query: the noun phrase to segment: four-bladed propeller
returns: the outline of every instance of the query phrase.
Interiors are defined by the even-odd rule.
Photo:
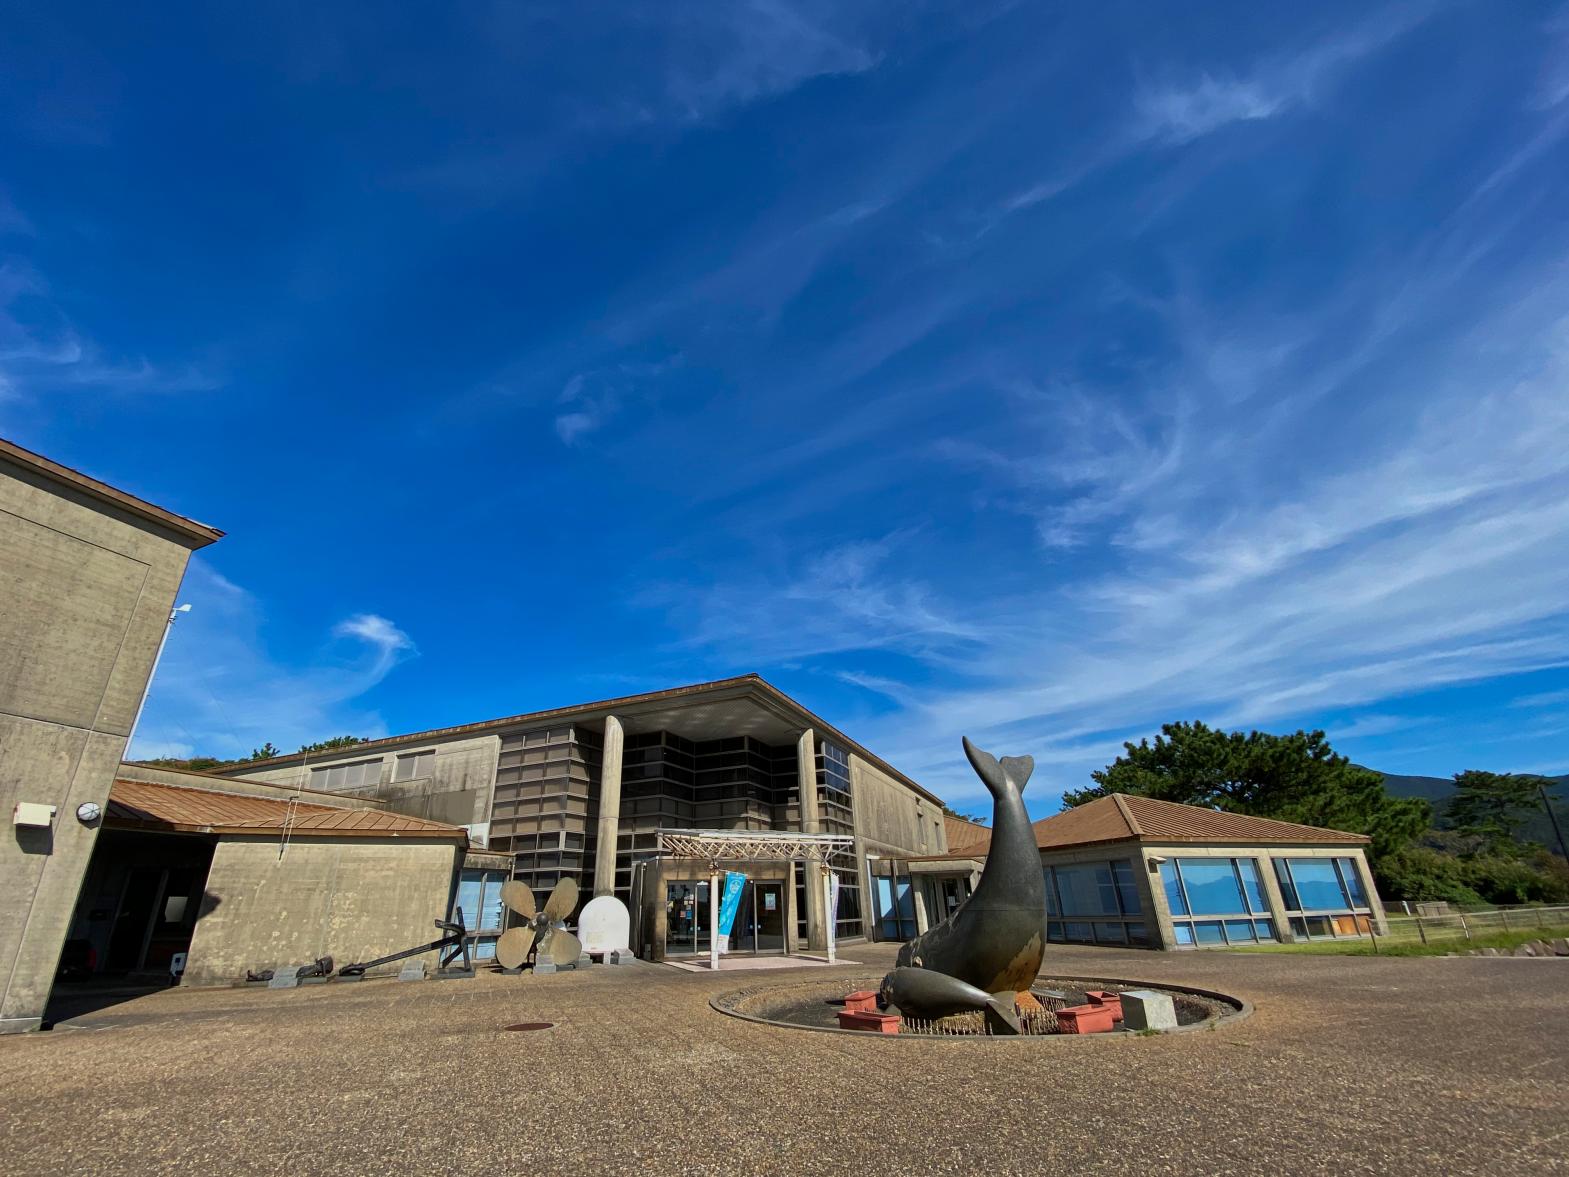
[[[528,960],[531,950],[546,957],[558,967],[574,963],[582,954],[581,941],[560,924],[576,907],[579,891],[577,882],[569,877],[560,880],[552,890],[542,909],[538,907],[533,891],[526,883],[514,880],[503,885],[501,895],[503,903],[525,922],[504,932],[496,943],[496,959],[503,968],[519,969]]]

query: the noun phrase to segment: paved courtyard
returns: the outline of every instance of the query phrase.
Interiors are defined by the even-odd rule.
[[[548,1166],[559,1171],[869,1173],[1545,1173],[1569,1170],[1569,960],[1395,959],[1148,953],[1053,947],[1045,973],[1185,983],[1224,990],[1254,1002],[1254,1016],[1216,1031],[1152,1038],[1126,1036],[1022,1042],[889,1041],[774,1029],[714,1014],[705,1003],[712,992],[807,973],[695,974],[647,964],[546,977],[324,986],[293,991],[168,990],[98,1010],[50,1033],[0,1040],[5,1172],[527,1172]],[[847,978],[887,968],[891,947],[855,945]],[[504,1033],[504,1025],[540,1019],[558,1023],[544,1033]]]

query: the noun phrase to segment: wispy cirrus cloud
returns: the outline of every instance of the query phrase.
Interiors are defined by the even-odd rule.
[[[17,399],[71,391],[96,391],[120,393],[174,393],[211,390],[221,383],[215,375],[192,363],[157,364],[142,356],[110,357],[53,300],[47,283],[31,268],[14,260],[0,265],[0,399]]]
[[[1269,55],[1243,74],[1212,67],[1186,71],[1168,65],[1163,79],[1142,78],[1133,90],[1132,109],[1121,125],[1109,130],[1093,151],[1003,198],[984,228],[988,233],[998,219],[1039,205],[1062,195],[1103,169],[1151,147],[1180,148],[1231,126],[1272,120],[1322,99],[1348,69],[1370,58],[1421,24],[1431,14],[1433,4],[1402,4],[1373,13],[1360,24],[1290,53]]]
[[[1165,720],[1191,717],[1234,726],[1290,724],[1329,711],[1346,716],[1340,736],[1362,742],[1419,723],[1390,706],[1406,696],[1569,666],[1569,317],[1569,286],[1553,258],[1513,260],[1450,247],[1451,236],[1502,250],[1501,239],[1478,236],[1482,214],[1474,210],[1413,251],[1394,272],[1357,274],[1288,321],[1261,312],[1233,317],[1224,348],[1215,346],[1217,314],[1195,294],[1142,302],[1167,337],[1170,363],[1147,370],[1144,395],[1112,395],[1076,380],[998,379],[994,388],[1012,432],[988,441],[963,435],[940,442],[935,454],[1002,492],[989,502],[1034,518],[1042,547],[1034,592],[954,575],[920,545],[878,540],[805,565],[812,574],[797,581],[715,585],[692,594],[692,640],[714,646],[735,664],[831,657],[840,676],[899,705],[868,730],[900,766],[960,797],[974,792],[954,749],[957,735],[1033,749],[1051,781],[1071,783]],[[921,672],[902,677],[856,666],[856,653],[903,657]],[[1077,574],[1061,576],[1053,552],[1072,549]],[[1468,324],[1447,334],[1426,330],[1434,319]]]
[[[1180,145],[1202,137],[1229,125],[1269,119],[1300,106],[1311,104],[1345,69],[1368,58],[1424,22],[1434,7],[1430,4],[1404,4],[1377,11],[1359,25],[1292,54],[1265,58],[1245,77],[1203,70],[1190,80],[1143,86],[1135,97],[1134,140]]]

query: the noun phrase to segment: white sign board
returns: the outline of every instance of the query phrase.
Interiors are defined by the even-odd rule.
[[[593,898],[583,908],[578,920],[578,937],[586,953],[593,954],[629,950],[630,916],[626,905],[616,897],[606,895]]]

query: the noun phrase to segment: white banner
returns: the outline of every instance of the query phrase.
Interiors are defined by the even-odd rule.
[[[835,960],[837,929],[837,910],[841,883],[838,874],[830,871],[827,876],[827,955],[830,962]]]

